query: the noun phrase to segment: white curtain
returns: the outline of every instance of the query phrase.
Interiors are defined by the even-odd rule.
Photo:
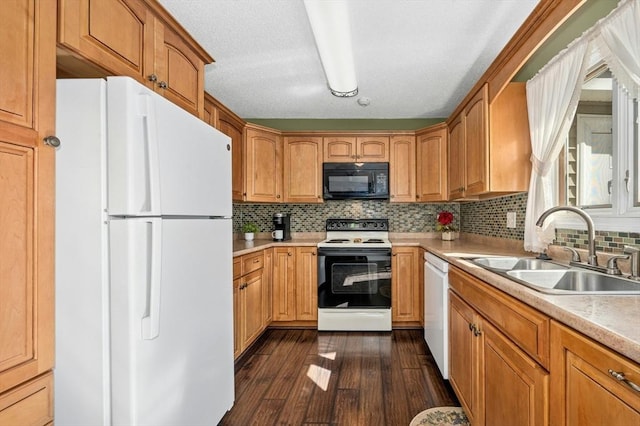
[[[640,94],[640,0],[628,0],[622,3],[608,16],[598,23],[599,34],[595,38],[595,45],[616,79],[630,94],[632,98],[638,98]]]
[[[557,205],[556,198],[555,181],[550,174],[555,165],[555,161],[563,146],[575,113],[587,68],[587,55],[590,44],[586,38],[580,38],[557,56],[526,84],[528,114],[532,149],[532,170],[525,219],[525,235],[524,250],[542,253],[555,237],[555,229],[551,221],[547,221],[543,229],[536,228],[536,221],[543,212],[549,208]]]

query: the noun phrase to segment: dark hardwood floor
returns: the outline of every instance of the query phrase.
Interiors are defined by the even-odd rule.
[[[391,332],[319,332],[315,330],[294,330],[272,329],[266,333],[237,367],[235,405],[223,418],[219,425],[407,425],[417,413],[433,406],[459,405],[450,385],[444,381],[423,339],[421,330],[395,330]]]

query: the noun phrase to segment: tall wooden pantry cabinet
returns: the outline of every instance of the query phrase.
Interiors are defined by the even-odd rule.
[[[55,144],[54,133],[56,38],[56,0],[12,0],[2,2],[0,9],[0,178],[0,424],[30,425],[51,423],[53,419],[52,369],[54,362],[54,182],[55,149],[46,143]]]

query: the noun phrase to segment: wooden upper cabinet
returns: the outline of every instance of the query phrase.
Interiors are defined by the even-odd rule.
[[[282,202],[282,139],[279,133],[257,126],[246,126],[245,133],[244,155],[245,159],[245,187],[244,200],[260,202]]]
[[[449,199],[451,200],[460,198],[464,196],[465,157],[464,152],[464,128],[462,115],[458,115],[449,126],[449,138],[448,161],[448,185]]]
[[[44,137],[54,135],[55,115],[55,68],[56,0],[14,0],[2,3],[0,10],[0,56],[4,62],[0,69],[0,196],[0,256],[2,263],[0,270],[0,409],[0,418],[16,425],[28,417],[6,415],[3,408],[22,407],[23,414],[41,412],[50,397],[41,392],[42,398],[31,399],[26,392],[14,404],[9,401],[21,392],[15,387],[53,368],[54,355],[54,228],[55,150],[42,142]],[[15,388],[13,392],[1,394],[11,388]],[[39,418],[44,423],[52,419]],[[50,395],[51,385],[45,392]]]
[[[231,138],[232,142],[232,201],[243,201],[244,185],[244,170],[243,135],[244,127],[246,123],[242,119],[213,97],[205,92],[205,103],[203,120]]]
[[[490,103],[487,83],[472,97],[461,112],[449,122],[450,155],[449,162],[449,199],[469,198],[476,199],[485,196],[527,191],[531,169],[530,158],[531,151],[525,88],[525,83],[509,83]]]
[[[324,151],[324,162],[389,162],[389,136],[338,136],[336,137],[323,137]]]
[[[389,137],[385,136],[378,136],[376,137],[357,137],[356,142],[357,148],[356,152],[357,156],[357,161],[368,162],[389,162]]]
[[[152,69],[146,70],[148,66],[153,66],[153,60],[150,64],[146,58],[154,57],[154,18],[150,11],[142,0],[59,0],[58,16],[59,20],[58,43],[70,51],[62,53],[59,59],[63,64],[72,68],[76,65],[69,56],[71,52],[87,59],[96,65],[116,75],[129,75],[141,81],[145,81],[147,74],[152,74]]]
[[[149,82],[154,85],[154,89],[170,100],[197,116],[204,108],[204,61],[178,34],[172,27],[159,20],[155,20],[155,43],[156,51],[153,57],[154,63],[153,69],[157,80]]]
[[[319,203],[323,201],[322,196],[322,179],[323,145],[321,137],[284,137],[283,173],[284,181],[283,185],[284,193],[284,202],[297,203]]]
[[[324,162],[356,162],[356,137],[323,137],[324,155]]]
[[[135,78],[195,115],[202,116],[204,112],[204,64],[213,60],[158,3],[139,0],[59,0],[58,67],[70,75],[92,77],[111,75],[126,75]]]
[[[414,135],[395,135],[390,137],[390,158],[389,162],[390,174],[390,202],[414,202],[416,199],[416,150],[415,145],[416,141]]]
[[[465,131],[465,151],[464,151],[466,170],[465,189],[466,195],[474,195],[484,193],[487,189],[488,147],[488,121],[489,117],[488,110],[488,85],[484,85],[482,89],[472,98],[464,111],[463,116]]]
[[[443,123],[429,128],[416,134],[416,164],[416,200],[421,202],[444,201],[448,199],[447,184],[448,169],[447,166],[447,146],[448,134],[446,124]]]

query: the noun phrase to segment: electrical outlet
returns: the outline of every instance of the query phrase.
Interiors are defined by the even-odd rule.
[[[507,212],[507,228],[516,228],[516,212]]]

